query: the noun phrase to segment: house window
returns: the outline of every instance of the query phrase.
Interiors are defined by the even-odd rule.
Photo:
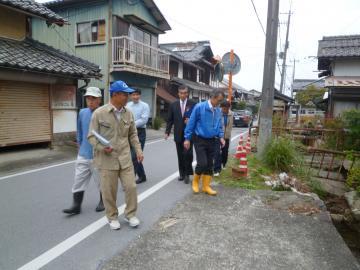
[[[88,44],[100,42],[105,42],[105,35],[106,31],[105,24],[105,20],[98,20],[100,21],[95,21],[82,23],[78,23],[77,26],[77,44]]]

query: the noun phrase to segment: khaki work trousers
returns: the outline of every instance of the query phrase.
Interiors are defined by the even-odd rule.
[[[129,167],[124,169],[116,170],[100,170],[101,179],[101,183],[100,183],[103,201],[105,208],[106,215],[109,221],[118,219],[118,211],[116,202],[117,196],[119,177],[125,193],[125,201],[126,205],[124,214],[126,218],[130,218],[135,216],[137,208],[137,193],[133,166]]]

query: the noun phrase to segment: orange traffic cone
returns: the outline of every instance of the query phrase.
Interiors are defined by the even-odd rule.
[[[243,145],[244,141],[243,140],[243,136],[241,135],[240,134],[239,145]]]
[[[234,156],[236,159],[240,159],[241,156],[244,150],[242,145],[238,145],[236,152]]]
[[[251,151],[251,139],[249,135],[247,141],[245,148],[246,149],[246,153],[249,154]]]
[[[247,159],[247,155],[246,150],[243,150],[241,154],[240,153],[240,157],[239,161],[240,159],[239,169],[242,177],[247,177],[248,173]]]

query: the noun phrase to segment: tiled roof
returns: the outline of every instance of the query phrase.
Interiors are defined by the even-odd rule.
[[[160,48],[168,50],[184,57],[184,60],[192,62],[196,62],[201,60],[204,58],[209,58],[213,57],[213,53],[210,46],[210,41],[199,41],[195,42],[189,42],[181,43],[183,42],[175,43],[160,44]],[[205,55],[206,52],[209,55]]]
[[[349,36],[335,36],[323,37],[323,39],[319,41],[318,54],[318,58],[324,58],[347,57],[360,57],[360,35],[351,35]]]
[[[49,46],[31,39],[26,39],[23,41],[17,41],[4,39],[0,39],[0,67],[7,67],[37,72],[41,72],[73,77],[78,78],[101,78],[100,67],[96,65],[77,57],[73,56]]]
[[[316,87],[321,88],[323,88],[325,85],[325,80],[307,79],[295,79],[292,87],[294,92],[301,91],[301,90],[305,90],[308,86],[313,85]]]
[[[65,19],[60,16],[40,3],[38,3],[33,0],[0,0],[0,5],[2,5],[17,9],[35,16],[38,16],[52,23],[56,23],[57,24],[62,25],[66,22]]]
[[[181,85],[185,85],[189,87],[191,89],[208,92],[211,92],[216,89],[212,87],[211,86],[202,84],[188,80],[179,78],[177,77],[173,77],[171,81]]]

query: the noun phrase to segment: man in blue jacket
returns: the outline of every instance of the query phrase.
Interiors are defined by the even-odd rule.
[[[87,136],[89,132],[89,128],[93,111],[94,111],[100,106],[102,95],[100,89],[96,87],[88,87],[85,94],[87,108],[81,109],[79,113],[77,125],[77,141],[79,148],[79,150],[75,168],[75,174],[74,183],[72,188],[73,198],[73,203],[71,207],[63,210],[64,213],[69,214],[79,214],[81,210],[81,205],[83,200],[84,192],[90,181],[91,177],[93,177],[100,192],[100,183],[98,173],[94,168],[93,163],[93,150],[92,146],[87,139]],[[100,200],[96,208],[97,213],[105,209],[103,203],[101,192],[100,193]]]
[[[222,112],[218,106],[223,100],[225,96],[223,92],[219,90],[215,90],[212,94],[210,100],[202,102],[196,105],[192,112],[190,119],[186,127],[184,138],[185,136],[184,146],[186,149],[190,149],[190,141],[193,140],[196,154],[197,164],[195,169],[195,173],[192,184],[193,193],[199,193],[199,183],[201,177],[202,179],[202,188],[203,192],[212,195],[218,194],[210,186],[211,179],[213,174],[213,166],[215,150],[214,143],[215,145],[216,140],[220,140],[221,145],[224,146],[225,144],[222,120],[221,118]]]

